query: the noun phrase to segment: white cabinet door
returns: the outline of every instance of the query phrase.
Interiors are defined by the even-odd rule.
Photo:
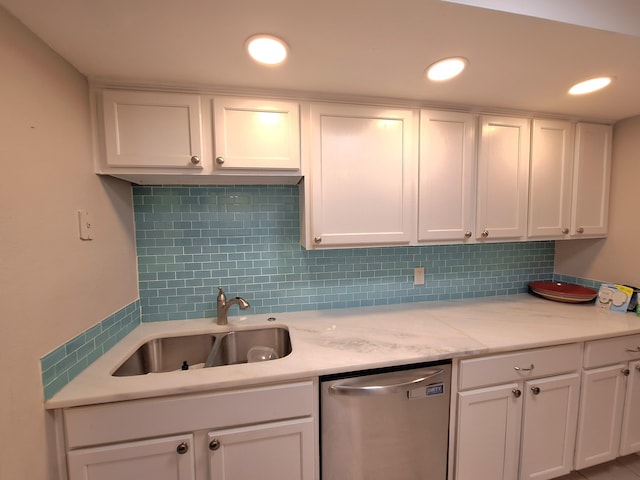
[[[314,430],[312,417],[294,420],[211,432],[208,434],[209,446],[209,480],[271,479],[286,480],[311,480],[315,478],[314,455]]]
[[[254,98],[224,97],[213,98],[215,168],[216,172],[232,169],[267,170],[290,170],[296,172],[300,170],[300,133],[299,104],[295,102],[281,101]]]
[[[532,135],[531,158],[528,237],[533,238],[543,238],[552,239],[565,237],[570,233],[571,203],[571,195],[573,180],[573,163],[574,129],[571,122],[558,120],[537,119],[533,120]]]
[[[477,120],[473,115],[453,112],[420,110],[420,138],[418,208],[418,241],[464,242],[472,238],[474,225],[475,185],[475,136]]]
[[[325,104],[313,104],[311,108],[311,143],[310,147],[311,169],[310,185],[305,185],[305,194],[310,196],[311,221],[308,225],[307,247],[340,246],[359,246],[381,244],[408,244],[415,235],[415,159],[417,144],[414,129],[416,112],[406,109],[388,109],[373,107]]]
[[[580,377],[575,373],[525,382],[523,393],[524,398],[521,454],[520,463],[520,480],[545,480],[569,473],[573,468],[573,461],[578,413]]]
[[[193,445],[193,435],[183,435],[142,441],[122,443],[99,447],[76,450],[68,452],[68,466],[69,480],[138,480],[143,479],[166,480],[195,480]]]
[[[504,480],[512,480],[517,477],[520,440],[521,398],[513,394],[520,389],[517,383],[498,386],[458,393],[458,408],[455,476],[456,480],[476,480],[481,479]]]
[[[611,366],[584,371],[582,375],[582,381],[580,401],[580,409],[576,447],[575,468],[581,469],[607,461],[612,460],[618,456],[625,391],[625,377],[622,372],[626,367],[625,363]]]
[[[572,216],[571,235],[577,238],[606,236],[607,230],[611,157],[612,128],[608,125],[577,123],[576,130],[573,195],[572,204]]]
[[[629,375],[627,379],[627,388],[625,398],[625,403],[623,417],[620,450],[620,455],[626,455],[640,451],[640,360],[629,363]]]
[[[102,95],[102,105],[105,157],[103,166],[107,169],[137,168],[154,169],[188,169],[198,173],[202,168],[203,159],[201,112],[200,98],[198,95],[154,92],[103,90]]]
[[[530,132],[529,120],[508,117],[482,116],[481,127],[478,158],[476,238],[483,240],[523,239],[527,232],[527,213],[529,170]]]

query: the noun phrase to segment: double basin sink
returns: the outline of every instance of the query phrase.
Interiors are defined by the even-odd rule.
[[[232,329],[227,331],[193,335],[165,337],[153,339],[143,344],[114,371],[113,376],[131,376],[191,369],[214,367],[252,362],[272,360],[289,355],[292,350],[289,332],[285,327],[276,326],[251,329]]]

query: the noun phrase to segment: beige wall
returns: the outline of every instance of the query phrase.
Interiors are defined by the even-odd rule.
[[[136,299],[138,295],[131,190],[129,184],[117,180],[100,178],[92,173],[91,137],[87,80],[0,7],[0,160],[2,167],[0,178],[0,431],[0,479],[34,479],[56,478],[48,461],[46,436],[50,422],[44,411],[39,358]],[[93,216],[95,240],[86,243],[79,239],[76,210],[87,209]]]
[[[558,273],[614,283],[627,284],[640,287],[640,255],[638,247],[640,236],[640,116],[620,121],[614,126],[612,164],[611,192],[609,214],[609,230],[608,239],[602,240],[556,241],[556,259],[555,272]]]

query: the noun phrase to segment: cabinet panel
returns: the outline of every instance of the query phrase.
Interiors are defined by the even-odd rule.
[[[295,480],[312,480],[315,474],[314,461],[314,436],[313,419],[307,418],[283,422],[210,432],[208,438],[210,445],[209,458],[210,480],[264,479]]]
[[[251,99],[235,97],[215,97],[213,101],[215,150],[216,159],[214,163],[215,170],[240,169],[271,170],[289,170],[298,171],[300,167],[300,134],[299,103],[261,99]]]
[[[575,155],[574,166],[575,171],[574,178],[572,208],[572,235],[579,237],[591,237],[605,236],[607,232],[610,175],[611,165],[611,146],[612,130],[611,126],[605,125],[578,123],[576,127]]]
[[[529,224],[528,235],[532,238],[562,238],[570,233],[571,199],[571,193],[573,180],[573,159],[574,129],[571,123],[567,121],[534,119],[532,131],[531,166],[529,208]]]
[[[627,388],[625,398],[625,404],[623,416],[622,427],[620,451],[620,455],[626,455],[640,451],[640,361],[636,361],[629,364],[630,373],[627,379]]]
[[[193,438],[190,434],[172,437],[118,444],[72,451],[68,453],[68,466],[69,480],[136,480],[143,479],[166,480],[195,480],[193,445]],[[178,453],[178,447],[184,449],[186,445],[186,453]]]
[[[458,393],[458,428],[457,432],[455,480],[476,480],[480,478],[496,480],[511,480],[517,478],[520,437],[521,399],[513,395],[513,391],[519,385],[511,384]]]
[[[580,401],[580,410],[576,448],[575,465],[577,470],[617,458],[620,443],[621,425],[625,392],[625,378],[621,371],[626,367],[625,363],[583,372]]]
[[[116,168],[130,167],[188,169],[198,171],[202,169],[202,133],[200,97],[196,95],[171,93],[106,90],[102,93],[102,109],[104,126],[105,166]],[[192,161],[193,156],[199,157],[200,161]]]
[[[378,108],[358,106],[312,105],[311,110],[311,231],[309,236],[314,239],[314,246],[393,244],[410,243],[414,226],[415,168],[415,136],[413,132],[413,112],[409,110],[386,110]]]
[[[472,238],[474,225],[475,173],[475,144],[476,118],[472,115],[452,112],[421,110],[420,115],[420,134],[418,216],[418,241],[430,241],[434,240],[462,242]]]
[[[521,456],[520,463],[520,480],[532,479],[544,480],[567,474],[572,470],[574,453],[578,413],[580,376],[576,373],[568,375],[559,376],[525,382],[523,392],[525,398],[524,403]]]
[[[518,239],[526,236],[529,168],[530,134],[529,120],[525,119],[483,116],[481,120],[481,129],[478,158],[477,205],[476,238],[485,240],[500,239]]]

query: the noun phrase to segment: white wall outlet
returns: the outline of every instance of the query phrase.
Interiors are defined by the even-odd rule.
[[[87,211],[79,210],[78,213],[79,231],[79,235],[81,240],[93,240],[93,234],[91,220],[90,215]]]
[[[424,267],[417,267],[415,268],[414,269],[414,285],[424,285],[425,283],[425,279],[424,277],[425,271]]]

